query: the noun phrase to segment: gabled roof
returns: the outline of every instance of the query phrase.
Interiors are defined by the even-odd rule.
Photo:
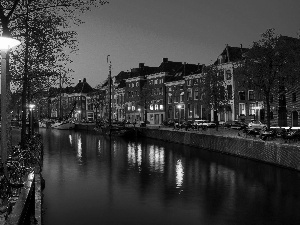
[[[168,68],[170,70],[168,71],[163,71],[165,72],[169,72],[169,75],[172,75],[167,77],[166,82],[178,80],[183,79],[183,77],[187,76],[192,74],[201,73],[203,68],[203,65],[191,64],[174,62],[168,61],[171,63],[167,66],[163,65],[164,68]],[[161,63],[164,64],[164,63],[165,62]],[[174,67],[171,66],[174,65]]]
[[[222,58],[222,63],[235,62],[239,61],[243,59],[243,54],[249,50],[248,48],[238,47],[232,47],[227,45],[218,58],[221,56]],[[218,60],[216,60],[214,64],[215,65],[220,64]]]
[[[78,83],[74,88],[73,93],[87,93],[92,92],[95,90],[86,82],[86,78],[84,78],[82,82],[80,79]]]

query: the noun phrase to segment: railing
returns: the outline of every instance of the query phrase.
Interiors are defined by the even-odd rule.
[[[40,173],[42,168],[43,152],[41,137],[38,135],[28,141],[25,149],[20,149],[19,147],[15,147],[10,155],[6,164],[0,168],[2,169],[0,176],[0,225],[12,225],[35,224],[41,224],[41,203],[42,205],[41,187],[42,179]]]

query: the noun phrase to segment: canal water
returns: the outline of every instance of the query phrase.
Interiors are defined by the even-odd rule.
[[[45,129],[40,129],[44,144],[44,151],[43,176],[46,182],[43,206],[44,210],[43,219],[45,225],[83,225],[87,224],[114,225],[130,224],[135,225],[159,224],[186,225],[200,224],[207,225],[260,224],[285,225],[300,224],[300,173],[294,171],[231,156],[216,153],[201,149],[149,139],[127,140],[120,138],[108,138],[94,133]]]

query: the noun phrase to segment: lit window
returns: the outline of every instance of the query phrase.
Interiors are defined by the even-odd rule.
[[[150,110],[153,110],[153,105],[151,103],[150,108]]]
[[[239,113],[240,115],[244,115],[245,116],[246,115],[245,104],[244,103],[240,103],[239,106]]]
[[[132,106],[132,111],[135,111],[135,106]]]
[[[158,106],[159,105],[155,104],[155,110],[158,110]]]
[[[249,106],[249,115],[255,115],[255,103],[250,103]]]
[[[160,105],[160,110],[163,110],[163,105]]]

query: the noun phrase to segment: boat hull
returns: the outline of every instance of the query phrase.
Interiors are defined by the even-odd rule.
[[[99,133],[104,135],[115,136],[123,137],[127,137],[133,134],[133,130],[132,129],[128,129],[117,127],[110,127],[112,128],[105,127],[101,127],[99,128],[95,128],[94,130]]]
[[[75,123],[71,122],[57,122],[59,123],[55,123],[51,125],[51,128],[62,130],[67,130],[74,129],[75,127]]]

